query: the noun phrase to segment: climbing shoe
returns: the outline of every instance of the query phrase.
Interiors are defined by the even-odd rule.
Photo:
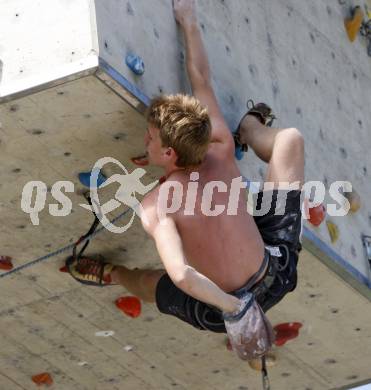
[[[271,109],[267,104],[263,103],[254,104],[253,100],[249,99],[247,103],[248,112],[242,117],[236,130],[233,135],[235,144],[236,152],[236,157],[241,160],[242,156],[242,153],[248,151],[248,145],[241,142],[240,137],[240,127],[242,122],[248,114],[256,117],[262,124],[269,127],[272,126],[273,122],[276,118]]]
[[[95,286],[103,286],[112,285],[110,273],[111,273],[115,265],[105,262],[101,259],[95,259],[84,257],[79,258],[75,258],[72,256],[66,259],[66,266],[69,272],[74,279],[83,284]]]

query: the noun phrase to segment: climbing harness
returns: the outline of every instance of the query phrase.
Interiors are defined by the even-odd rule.
[[[99,225],[99,220],[94,212],[95,219],[88,232],[77,240],[75,243],[68,245],[48,254],[26,263],[7,272],[0,275],[0,279],[9,276],[14,273],[20,272],[20,271],[47,260],[58,255],[71,250],[72,248],[73,256],[80,258],[90,241],[97,235],[104,231],[107,226],[114,223],[126,215],[132,208],[127,208],[126,210],[113,219],[113,220],[97,229],[98,223]],[[76,256],[77,250],[77,245],[84,244],[80,251]],[[90,204],[91,205],[90,197],[86,197]]]

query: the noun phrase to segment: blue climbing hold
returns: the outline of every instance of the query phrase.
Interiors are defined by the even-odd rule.
[[[145,69],[144,63],[141,57],[138,56],[134,54],[131,53],[126,56],[126,63],[127,65],[130,69],[133,72],[137,75],[141,75],[144,73]]]
[[[239,145],[237,146],[236,144],[235,151],[235,158],[240,161],[241,160],[243,159],[244,155],[244,153],[241,146]]]
[[[95,188],[99,188],[107,179],[100,171],[100,169],[93,169],[92,171],[79,173],[78,177],[81,184],[85,186],[86,187],[91,188],[90,183],[90,177],[93,172],[99,172],[98,175],[96,186],[92,187]]]

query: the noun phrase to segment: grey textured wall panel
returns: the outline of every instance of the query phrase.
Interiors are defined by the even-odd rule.
[[[360,36],[353,45],[348,41],[343,22],[345,16],[349,14],[349,4],[343,5],[336,1],[280,1],[202,0],[197,2],[199,19],[212,70],[212,78],[223,112],[232,130],[238,124],[248,98],[269,103],[279,118],[275,125],[282,127],[298,127],[306,139],[306,180],[322,180],[327,187],[336,180],[350,180],[362,199],[362,206],[358,214],[331,218],[340,228],[340,239],[332,245],[325,223],[317,229],[306,223],[309,229],[366,279],[369,273],[360,236],[371,233],[371,207],[368,203],[371,193],[370,179],[371,167],[370,147],[371,59],[367,56],[366,43]],[[100,56],[149,98],[163,92],[189,91],[184,68],[184,43],[174,20],[170,0],[109,2],[96,2],[97,21]],[[250,153],[240,164],[243,174],[253,180],[261,180],[265,167]],[[125,57],[130,51],[142,57],[146,65],[144,76],[135,76],[125,64]]]

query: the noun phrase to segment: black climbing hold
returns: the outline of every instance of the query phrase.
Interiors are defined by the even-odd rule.
[[[71,152],[66,152],[65,151],[64,156],[70,156],[71,154]]]
[[[200,25],[202,30],[205,31],[205,26],[202,22]]]
[[[108,48],[108,44],[107,41],[104,41],[104,45],[106,49]]]
[[[355,331],[357,331],[357,332],[362,330],[360,329],[362,328],[357,327],[356,329],[355,327]]]
[[[302,113],[302,111],[300,107],[297,107],[296,110],[296,114],[301,115]]]
[[[124,133],[118,133],[114,135],[114,139],[119,141],[124,140],[126,139],[127,135]]]
[[[17,229],[25,229],[26,226],[24,225],[19,225],[18,224]]]
[[[356,72],[354,70],[353,72],[353,78],[356,80],[358,77]]]
[[[255,66],[251,64],[247,66],[249,67],[248,68],[251,75],[254,75],[255,73]]]
[[[216,369],[211,372],[215,374],[216,374],[220,372],[220,370]]]
[[[313,44],[315,43],[315,37],[313,33],[311,31],[310,36],[310,38]]]
[[[292,62],[292,64],[295,66],[297,62],[296,61],[293,57]]]
[[[20,69],[19,72],[22,73],[23,73],[23,69]]]
[[[334,52],[332,52],[331,55],[334,60],[335,58],[336,57]]]
[[[278,83],[273,83],[272,86],[272,91],[275,98],[277,96],[279,92],[279,88],[277,84]]]
[[[16,13],[15,16],[18,17],[19,15],[19,13]]]
[[[249,24],[249,18],[245,17],[244,19],[247,24]]]
[[[331,308],[331,313],[336,314],[340,311],[339,310],[335,308],[333,308],[332,310]]]
[[[325,364],[334,364],[338,362],[334,359],[330,358],[325,360]]]
[[[162,95],[163,91],[163,87],[162,86],[158,86],[158,90],[160,94],[161,93]]]
[[[58,90],[57,95],[64,95],[64,92],[63,91],[59,91]]]
[[[348,380],[354,380],[358,378],[358,375],[351,375],[345,378]]]
[[[280,374],[282,375],[280,376],[284,377],[288,377],[292,374],[285,372],[284,372]]]
[[[267,35],[268,46],[271,48],[273,47],[273,43],[272,38],[269,32]]]
[[[39,129],[34,129],[30,132],[34,135],[40,135],[44,133],[44,131]]]
[[[330,6],[328,4],[326,8],[328,15],[331,15],[332,14],[332,10]]]
[[[88,118],[86,119],[91,118],[91,114],[84,114],[84,118]]]
[[[314,298],[318,295],[314,294],[310,294],[309,296],[310,298]]]
[[[231,94],[229,97],[229,104],[234,104],[234,98]]]
[[[134,9],[133,9],[131,4],[130,3],[130,2],[127,3],[127,7],[126,9],[128,14],[132,16],[134,15]]]
[[[312,342],[308,342],[307,344],[308,346],[312,346],[315,344]]]
[[[15,105],[11,105],[9,109],[10,112],[14,112],[18,111],[19,107],[18,105],[14,104]]]
[[[317,85],[318,85],[318,80],[316,77],[314,80],[314,84]]]
[[[155,369],[156,367],[152,365],[153,366],[150,366],[151,369]]]
[[[341,147],[339,148],[341,155],[341,157],[345,159],[346,159],[348,155],[347,156],[347,152],[345,148]]]
[[[361,128],[362,128],[363,122],[362,124],[362,120],[358,120],[358,123]]]
[[[225,48],[227,53],[230,54],[231,52],[231,51],[228,45],[226,45]]]
[[[159,39],[160,37],[158,32],[156,28],[154,28],[153,31],[156,38]]]
[[[21,172],[21,169],[20,168],[16,168],[12,170],[13,173],[17,173]]]
[[[367,167],[364,166],[362,169],[364,177],[365,176],[367,175]]]

